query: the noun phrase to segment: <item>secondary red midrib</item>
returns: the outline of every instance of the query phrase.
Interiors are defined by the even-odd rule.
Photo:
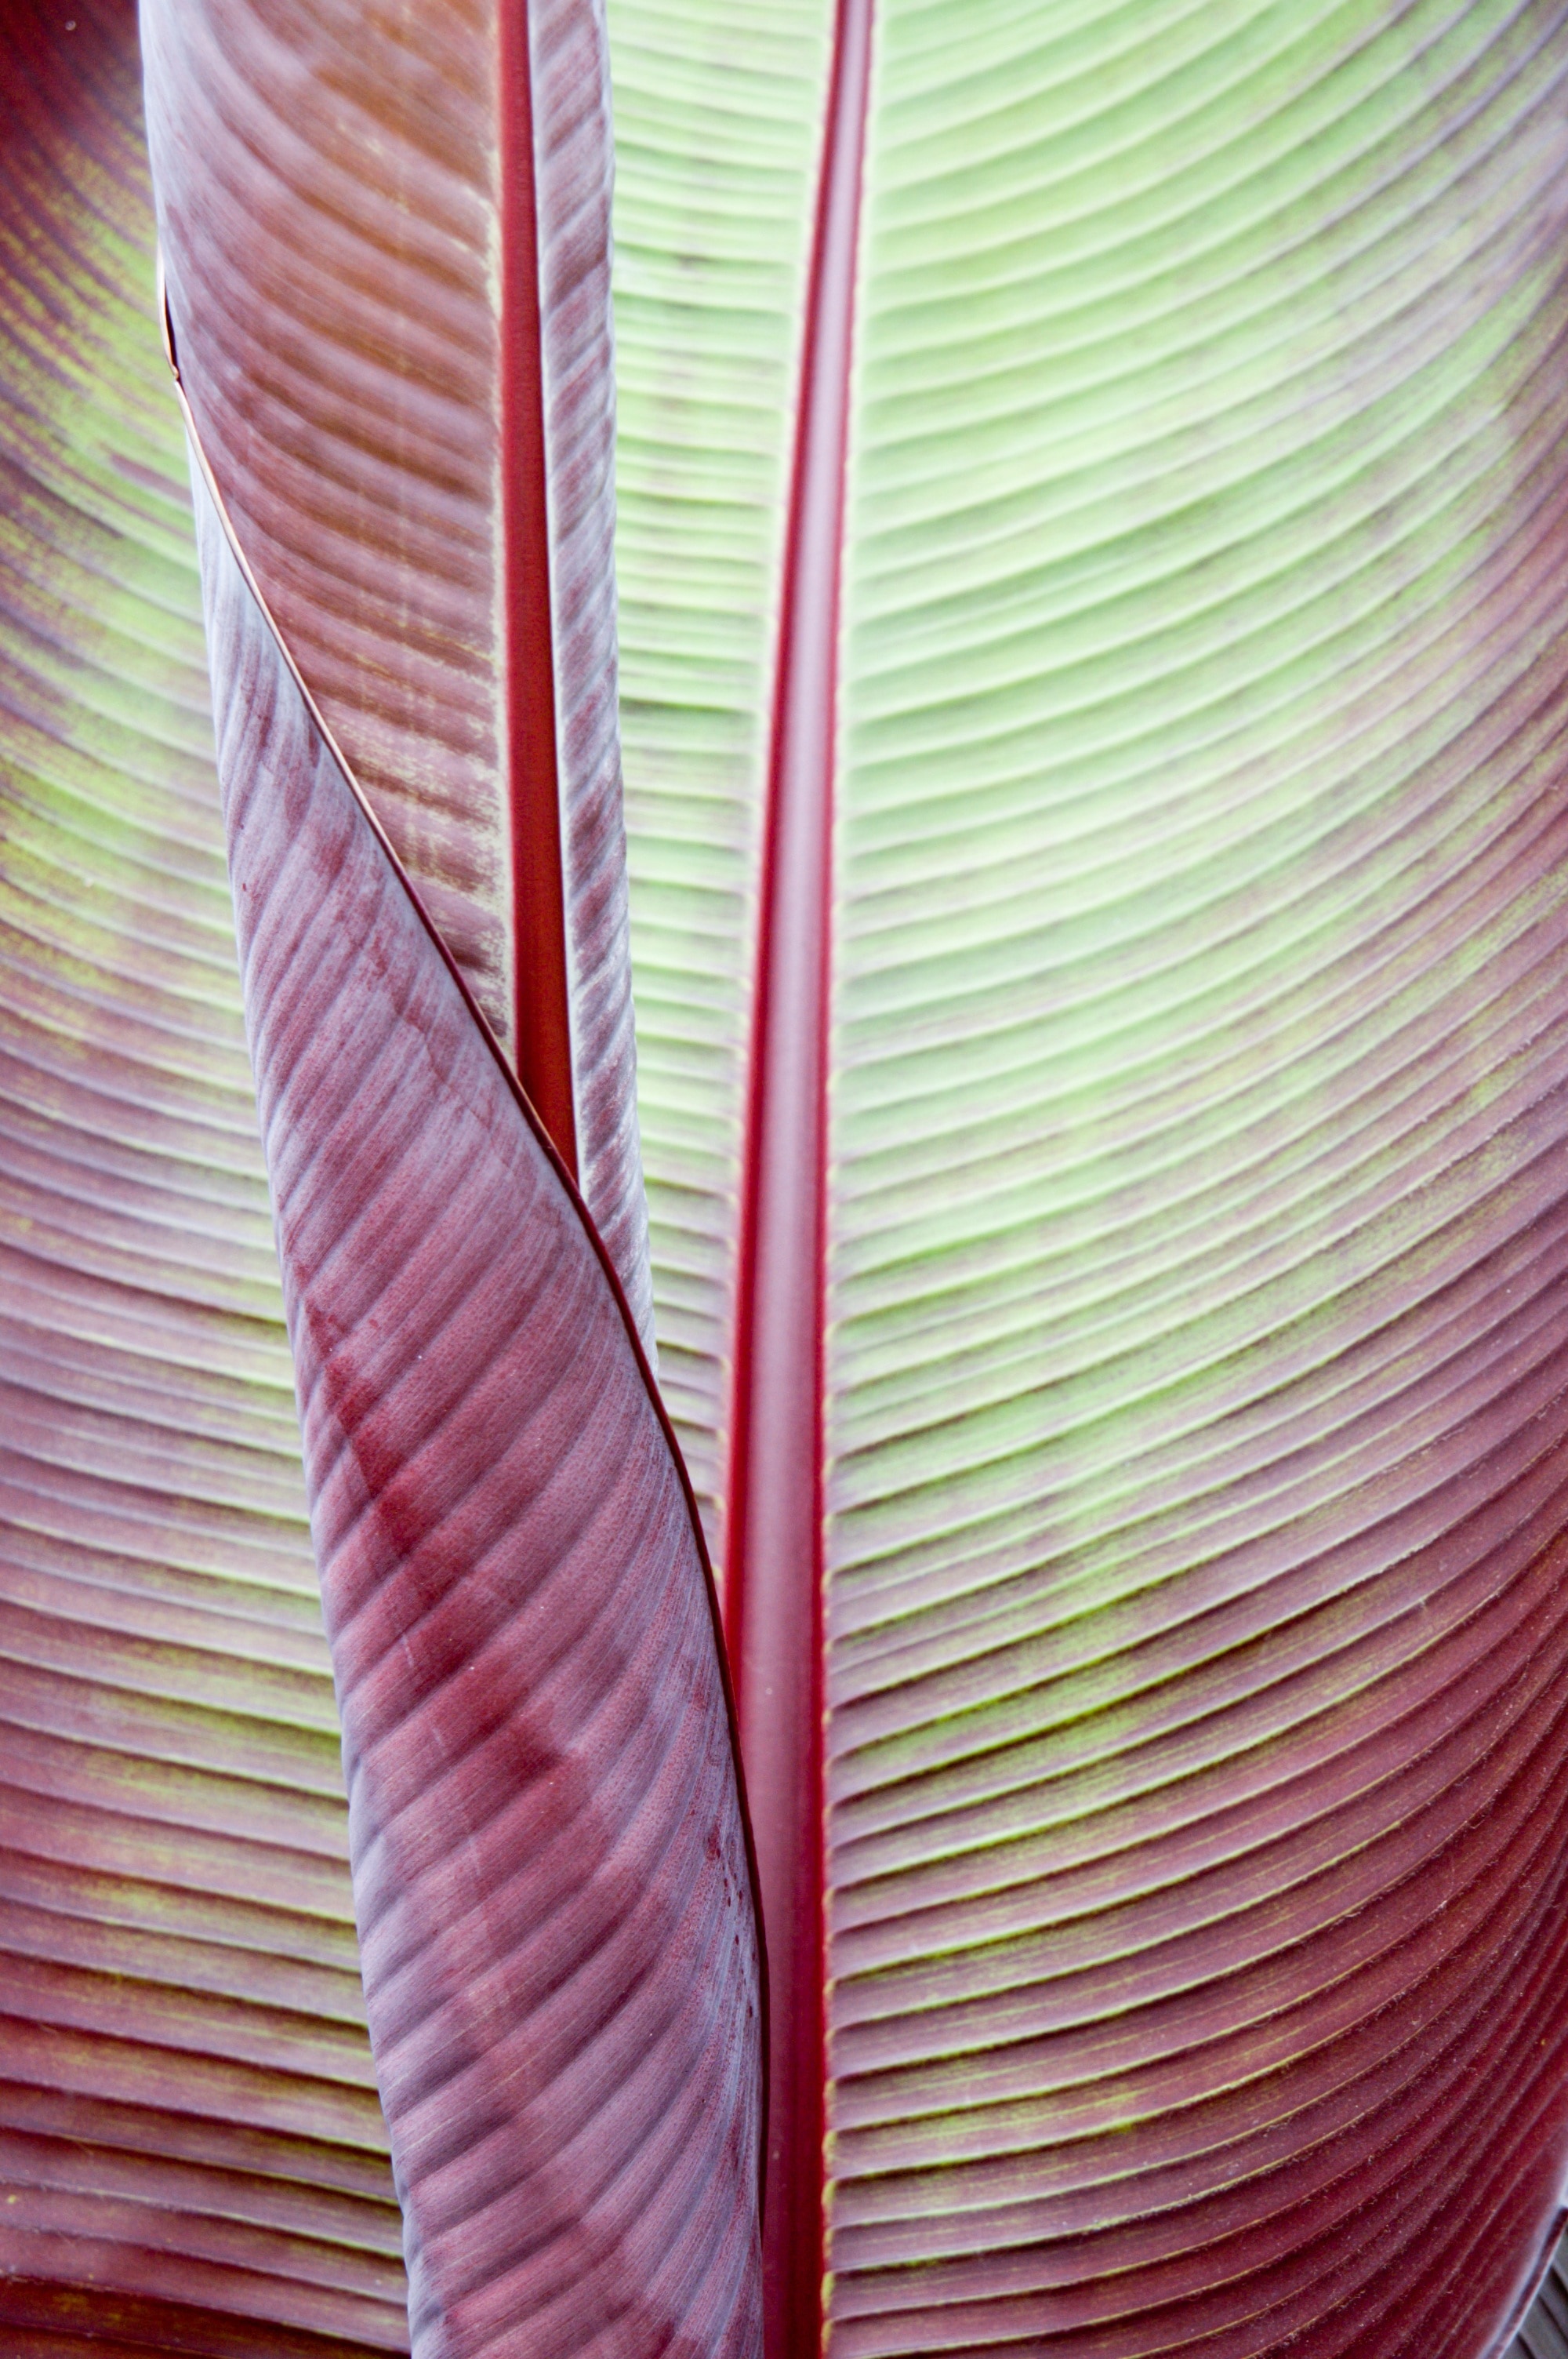
[[[545,436],[537,209],[527,0],[498,0],[499,151],[502,266],[499,413],[501,448],[503,603],[504,624],[503,715],[512,869],[514,1058],[519,1080],[574,1180],[578,1177],[557,741]]]
[[[771,2056],[764,2242],[766,2359],[806,2359],[820,2351],[825,2239],[823,2167],[826,2082],[825,1824],[823,1770],[822,1490],[827,1062],[838,634],[857,248],[873,0],[838,0],[802,353],[796,440],[783,576],[769,771],[741,1223],[727,1530],[726,1616],[769,1951]]]

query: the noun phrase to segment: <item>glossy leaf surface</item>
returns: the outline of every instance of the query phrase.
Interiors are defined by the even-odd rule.
[[[867,11],[811,12],[790,121],[742,165],[741,118],[787,97],[730,83],[728,179],[661,149],[622,179],[626,541],[695,584],[750,585],[727,644],[783,654],[692,692],[723,593],[694,587],[674,651],[627,576],[628,762],[656,1048],[643,1078],[663,1300],[687,1312],[684,1408],[709,1427],[764,1886],[776,1931],[823,1896],[827,1975],[778,2009],[770,2332],[780,2354],[815,2348],[818,2205],[836,2352],[1267,2353],[1479,2356],[1505,2340],[1555,2224],[1568,2139],[1564,1980],[1563,1034],[1564,223],[1568,25],[1559,6],[981,6],[878,0],[861,117],[840,102]],[[611,16],[622,121],[681,120],[708,16],[622,5]],[[810,268],[775,200],[806,145],[825,155],[819,258],[848,156],[864,140],[851,271]],[[780,1075],[769,1037],[814,1066],[826,1152],[803,1140],[793,1245],[766,1213]],[[681,1159],[678,1040],[729,1060],[730,1161]],[[702,796],[735,814],[721,900],[675,786],[678,748],[708,746]],[[819,731],[816,865],[784,859],[792,729]],[[804,388],[793,417],[748,396],[727,359],[743,332]],[[816,925],[827,940],[827,1011],[816,1027],[775,955]],[[812,437],[812,393],[846,335],[853,352],[845,438]],[[661,368],[660,255],[708,336]],[[835,627],[803,522],[842,497]],[[821,1780],[769,1775],[822,1692]],[[710,956],[687,993],[665,948],[682,897]],[[807,1523],[780,1562],[774,1517],[745,1521],[762,1480]],[[782,1379],[768,1299],[816,1317]],[[834,728],[801,688],[825,630]],[[760,979],[747,1049],[716,1021]],[[814,2082],[827,2092],[821,2180],[806,2114]]]
[[[407,2348],[399,2221],[362,2022],[337,1725],[307,1520],[288,1351],[240,1007],[181,428],[150,309],[153,260],[134,12],[109,0],[80,0],[75,17],[17,0],[5,9],[0,171],[0,2345],[21,2359],[160,2351],[244,2359],[309,2359]]]
[[[149,125],[173,331],[202,442],[262,590],[323,714],[574,1174],[650,1340],[629,990],[615,686],[608,228],[610,156],[601,25],[585,0],[428,0],[415,9],[284,0],[149,0],[143,12]]]

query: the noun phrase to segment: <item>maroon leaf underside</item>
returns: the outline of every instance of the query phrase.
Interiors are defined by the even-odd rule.
[[[399,2222],[362,2015],[337,1728],[308,1537],[275,1252],[238,998],[182,434],[150,310],[153,248],[134,10],[118,0],[8,0],[0,16],[0,2345],[8,2359],[184,2352],[206,2359],[362,2359],[407,2346]]]
[[[312,1521],[342,1722],[365,1995],[406,2224],[416,2353],[751,2354],[756,2347],[760,1999],[748,1865],[710,1591],[694,1512],[623,1310],[589,1228],[310,713],[203,494],[200,533],[244,994],[297,1374]]]
[[[257,583],[328,725],[582,1191],[652,1350],[645,1216],[637,1133],[615,667],[612,380],[609,309],[610,117],[602,11],[589,0],[500,0],[471,9],[345,0],[143,0],[148,124],[170,307],[197,429]]]

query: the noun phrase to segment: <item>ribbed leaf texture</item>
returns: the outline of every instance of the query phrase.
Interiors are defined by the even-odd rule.
[[[407,2348],[399,2223],[362,2021],[336,1717],[308,1531],[288,1352],[241,1015],[179,419],[152,318],[152,239],[133,10],[112,0],[74,0],[75,13],[9,0],[0,16],[0,2347],[17,2359],[160,2352],[227,2359],[334,2359]]]
[[[207,452],[253,568],[313,695],[588,1200],[650,1344],[644,1204],[638,1156],[616,709],[608,254],[610,151],[602,24],[591,0],[424,0],[415,8],[323,0],[147,0],[143,9],[148,118],[170,310],[184,380]]]
[[[1568,2274],[1564,2268],[1565,2254],[1560,2248],[1517,2338],[1509,2347],[1508,2359],[1564,2359],[1568,2352]]]
[[[693,1505],[602,1249],[310,712],[199,479],[199,527],[243,984],[298,1385],[313,1527],[342,1723],[365,1994],[405,2220],[415,2354],[751,2352],[756,2347],[760,1999],[750,1876],[710,1589]]]
[[[628,540],[661,528],[739,648],[781,653],[699,692],[700,618],[669,646],[627,598],[633,868],[657,884],[636,939],[652,981],[647,1132],[660,1225],[661,1299],[690,1300],[682,1407],[709,1429],[773,1954],[821,1899],[828,1968],[817,1993],[809,1930],[775,2017],[773,2348],[811,2349],[824,2234],[831,2349],[849,2359],[922,2351],[1476,2359],[1507,2342],[1556,2225],[1568,2139],[1563,1319],[1564,644],[1568,15],[1560,5],[1012,5],[1012,0],[849,0],[811,13],[793,92],[822,160],[816,264],[776,194],[802,151],[781,131],[778,180],[676,162],[623,176],[619,232],[633,293],[688,266],[695,309],[746,278],[746,332],[802,386],[795,422],[737,384],[719,332],[676,343],[657,304],[623,310]],[[666,1154],[681,1103],[673,1041],[752,1074],[730,1179]],[[702,9],[615,12],[617,109],[634,130],[687,91],[679,27],[701,53]],[[684,850],[707,813],[768,799],[716,861]],[[708,952],[685,993],[665,943],[683,907]],[[793,1745],[825,1698],[820,1803]],[[670,749],[708,744],[712,766],[683,809]],[[797,956],[814,927],[827,944],[819,1022]],[[749,1049],[714,1016],[757,976]],[[825,2091],[826,2168],[818,2180],[810,2090]],[[778,1136],[802,1142],[782,1205]],[[785,1549],[770,1500],[806,1520]]]
[[[717,1555],[722,1555],[727,1476],[727,1401],[765,766],[795,381],[831,23],[820,0],[608,0],[615,77],[617,462],[622,708],[634,937],[639,1089],[663,1385]]]

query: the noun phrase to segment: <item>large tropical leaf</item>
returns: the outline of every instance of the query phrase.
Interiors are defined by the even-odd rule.
[[[647,1294],[634,1142],[608,567],[608,301],[603,42],[591,6],[402,16],[368,43],[362,9],[315,9],[308,21],[218,0],[149,0],[143,17],[151,151],[167,259],[169,338],[189,408],[232,885],[350,1794],[351,1849],[371,2034],[404,2216],[415,2353],[750,2354],[757,2343],[762,2002],[752,1885],[713,1594],[696,1508],[639,1340],[634,1302]],[[469,748],[435,793],[498,893],[482,925],[457,912],[409,815],[434,773],[418,747],[384,734],[395,717]],[[422,631],[451,592],[440,660],[474,701],[463,721],[432,690]],[[510,1003],[480,952],[492,932],[509,950]]]
[[[626,731],[656,1294],[719,1537],[773,1968],[769,2328],[775,2351],[863,2354],[990,2350],[1477,2359],[1505,2338],[1549,2246],[1568,2156],[1563,1269],[1567,1052],[1557,981],[1568,901],[1563,781],[1568,15],[1551,3],[850,0],[766,14],[783,76],[744,11],[616,0]],[[816,170],[814,260],[793,198]]]
[[[406,2348],[399,2223],[362,2020],[335,1712],[309,1545],[287,1342],[242,1020],[218,802],[182,431],[152,316],[153,256],[133,10],[112,0],[80,0],[69,28],[59,9],[16,0],[5,8],[0,156],[0,2344],[10,2354],[148,2350],[288,2359]]]

